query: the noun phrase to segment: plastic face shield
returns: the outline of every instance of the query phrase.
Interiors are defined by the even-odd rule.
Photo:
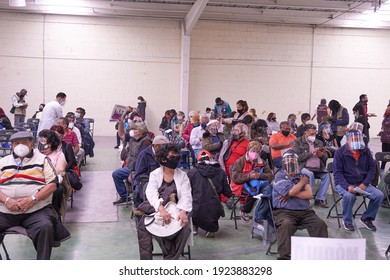
[[[346,136],[347,138],[347,142],[349,146],[352,150],[359,150],[364,148],[365,146],[362,135],[359,131],[356,131],[352,132],[348,132]]]
[[[299,173],[299,171],[298,160],[296,156],[292,154],[288,155],[284,155],[282,161],[282,167],[285,172],[290,175],[292,174],[294,175]]]
[[[356,130],[361,132],[362,134],[363,130],[363,124],[362,124],[358,122],[355,122],[351,124],[349,128],[352,130]]]

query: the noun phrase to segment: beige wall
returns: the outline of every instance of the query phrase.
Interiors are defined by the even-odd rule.
[[[114,104],[136,105],[136,97],[141,94],[147,101],[147,120],[150,129],[156,132],[164,110],[172,108],[179,109],[180,87],[180,25],[178,21],[140,19],[115,19],[84,17],[46,16],[2,13],[0,17],[0,78],[0,105],[8,113],[12,94],[24,87],[28,89],[28,117],[33,114],[39,103],[53,100],[56,93],[63,91],[69,96],[63,112],[72,111],[79,105],[87,110],[87,116],[95,118],[96,135],[115,135],[114,124],[107,122]],[[250,107],[256,108],[259,116],[265,118],[270,111],[276,112],[279,121],[285,119],[289,113],[314,112],[320,98],[336,99],[350,111],[361,93],[369,94],[369,111],[377,113],[378,117],[371,119],[371,135],[375,135],[380,128],[381,118],[390,96],[386,91],[389,87],[390,61],[390,31],[338,29],[322,29],[318,28],[273,26],[255,24],[212,22],[200,21],[194,29],[191,38],[190,85],[189,110],[201,110],[213,106],[215,97],[219,96],[228,101],[234,110],[234,103],[240,99],[247,100]]]

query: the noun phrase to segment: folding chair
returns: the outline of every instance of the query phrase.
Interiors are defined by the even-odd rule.
[[[389,245],[385,253],[386,258],[389,259],[390,259],[389,255],[390,251],[390,245]]]
[[[83,118],[88,121],[90,125],[90,133],[93,139],[94,133],[94,124],[95,122],[93,118]]]
[[[10,257],[5,245],[4,240],[6,235],[13,234],[20,234],[26,236],[27,236],[27,233],[25,228],[21,226],[15,226],[6,230],[5,232],[1,233],[0,234],[0,244],[3,249],[6,259],[6,260],[10,260]],[[0,253],[0,260],[2,260],[2,257]]]
[[[6,132],[8,131],[5,130],[0,130],[0,156],[3,157],[7,155],[11,154],[12,149],[11,148],[11,144],[9,140],[12,134]]]
[[[390,152],[377,152],[375,155],[375,160],[377,161],[379,169],[382,163],[385,163],[390,162]],[[390,171],[390,168],[389,169]]]
[[[333,162],[329,163],[328,163],[327,167],[330,178],[331,189],[332,193],[333,201],[334,202],[328,212],[327,218],[337,218],[339,229],[341,225],[340,219],[342,219],[342,213],[340,213],[338,207],[338,203],[342,200],[341,196],[337,198],[336,197],[336,192],[335,185],[333,177]],[[367,205],[366,198],[362,196],[363,200],[362,201],[356,209],[353,214],[353,218],[354,218],[361,215],[363,215],[358,213],[359,209],[364,205],[365,209],[367,209]],[[332,212],[334,208],[336,213],[337,214],[333,215],[332,216]]]
[[[275,228],[274,227],[263,214],[268,215],[264,212],[268,212],[263,203],[264,208],[261,210],[262,205],[261,204],[262,202],[267,203],[270,212],[273,209],[269,208],[272,206],[268,197],[262,194],[253,197],[258,200],[257,201],[255,206],[253,210],[253,218],[251,231],[251,235],[252,239],[256,234],[262,238],[263,244],[270,244],[273,234],[276,236]]]
[[[246,196],[241,195],[239,196],[234,195],[232,196],[233,200],[233,206],[232,211],[230,216],[230,220],[234,220],[235,226],[236,231],[238,229],[237,224],[237,219],[240,219],[240,216],[237,216],[236,209],[236,207],[240,200],[246,197]]]

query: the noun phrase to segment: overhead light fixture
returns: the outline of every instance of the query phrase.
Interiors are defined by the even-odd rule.
[[[14,7],[25,7],[26,5],[26,1],[24,0],[9,0],[9,6]]]
[[[373,0],[372,5],[372,6],[374,10],[374,12],[377,12],[381,6],[381,2],[383,1],[379,0]]]

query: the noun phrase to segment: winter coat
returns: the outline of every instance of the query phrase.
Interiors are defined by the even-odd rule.
[[[221,214],[221,209],[220,194],[230,197],[233,195],[225,172],[220,168],[219,164],[209,164],[201,163],[189,170],[187,174],[190,180],[192,190],[193,204],[192,220],[193,224],[209,232],[216,232],[219,228],[218,221]],[[211,179],[215,186],[218,197],[215,193],[208,179],[209,178]]]

